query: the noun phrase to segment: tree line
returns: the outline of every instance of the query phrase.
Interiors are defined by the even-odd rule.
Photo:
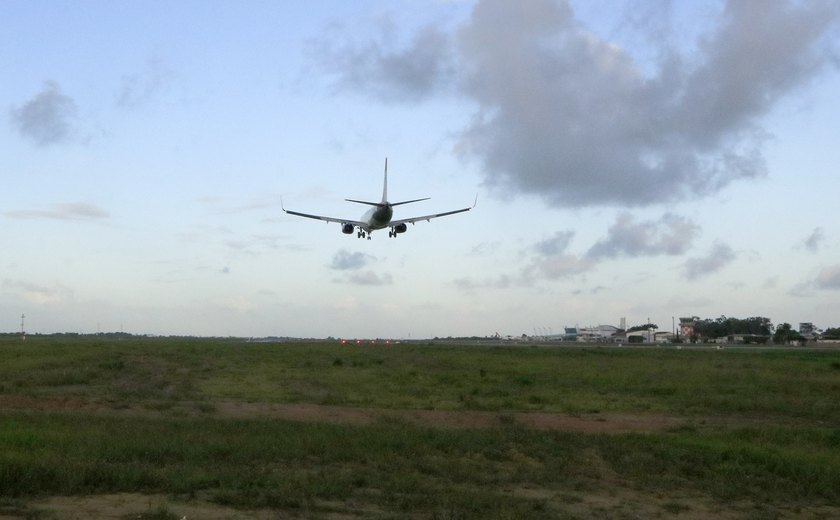
[[[694,323],[694,332],[692,336],[684,339],[690,341],[699,341],[725,337],[742,336],[745,342],[766,343],[771,340],[777,344],[784,344],[792,342],[804,342],[808,339],[803,336],[788,323],[783,323],[775,327],[770,319],[765,317],[753,317],[742,319],[731,317],[722,316],[714,319],[701,319],[695,316]],[[840,340],[840,327],[826,329],[820,336],[824,339],[833,339]]]

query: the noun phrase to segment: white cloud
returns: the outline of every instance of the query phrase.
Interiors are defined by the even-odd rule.
[[[68,220],[95,220],[108,218],[109,214],[100,208],[90,203],[69,203],[55,204],[49,209],[12,210],[3,213],[6,217],[20,219],[45,219]]]
[[[515,280],[511,277],[507,275],[499,275],[498,277],[492,278],[489,277],[479,280],[467,277],[461,277],[454,280],[453,284],[456,288],[466,292],[473,292],[484,289],[506,289],[510,287],[514,284]]]
[[[364,253],[358,252],[352,253],[344,249],[341,249],[335,254],[329,268],[336,270],[354,270],[361,269],[375,260],[375,258]]]
[[[74,294],[72,290],[58,283],[56,283],[49,287],[39,285],[28,282],[17,280],[9,280],[7,279],[2,281],[2,287],[3,291],[17,296],[29,303],[35,305],[56,305],[71,302],[75,299]]]
[[[355,272],[350,274],[347,279],[351,284],[366,286],[376,286],[389,285],[393,284],[392,276],[388,273],[377,274],[373,271],[369,270],[365,271]]]
[[[840,289],[840,265],[834,265],[821,269],[815,280],[814,284],[817,288],[822,289],[835,290]]]

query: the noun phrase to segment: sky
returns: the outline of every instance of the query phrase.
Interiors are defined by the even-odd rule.
[[[0,332],[30,332],[114,332],[169,335],[419,338],[560,333],[563,327],[654,323],[668,331],[678,317],[769,317],[774,324],[812,322],[819,328],[840,327],[840,178],[840,3],[831,0],[625,1],[555,0],[390,0],[298,2],[168,1],[0,1],[0,308]],[[366,208],[343,199],[379,200],[385,157],[389,164],[389,200],[431,199],[396,207],[394,219],[478,205],[469,212],[417,224],[394,240],[382,229],[370,241],[342,234],[340,225],[293,217],[284,208],[357,220]]]

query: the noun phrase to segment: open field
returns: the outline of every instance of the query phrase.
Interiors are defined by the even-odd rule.
[[[248,343],[240,340],[47,337],[0,336],[0,518],[485,518],[840,518],[840,350],[700,350],[428,345],[424,344],[343,346],[336,343]]]

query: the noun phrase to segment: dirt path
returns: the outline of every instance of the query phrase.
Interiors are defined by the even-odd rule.
[[[515,424],[531,429],[599,433],[654,432],[670,429],[685,423],[684,419],[664,416],[617,414],[601,414],[589,416],[571,416],[559,414],[536,412],[502,412],[435,410],[404,410],[345,407],[298,403],[287,404],[253,403],[234,401],[215,402],[217,414],[222,417],[241,418],[275,418],[295,421],[314,422],[326,422],[340,424],[368,424],[384,419],[400,420],[423,426],[441,428],[489,428]]]
[[[337,424],[371,424],[384,419],[404,421],[421,426],[440,428],[489,428],[515,425],[538,430],[569,431],[593,433],[657,432],[675,428],[688,423],[688,419],[661,415],[613,414],[593,414],[585,416],[573,416],[554,413],[534,412],[497,412],[462,410],[431,410],[346,407],[303,403],[258,403],[228,400],[209,403],[178,402],[171,410],[193,414],[235,419],[268,418],[307,422],[323,422]],[[0,411],[7,410],[64,411],[76,410],[98,413],[120,415],[158,415],[167,413],[150,409],[139,403],[131,407],[115,407],[108,403],[102,403],[74,397],[35,397],[16,395],[0,395]]]

